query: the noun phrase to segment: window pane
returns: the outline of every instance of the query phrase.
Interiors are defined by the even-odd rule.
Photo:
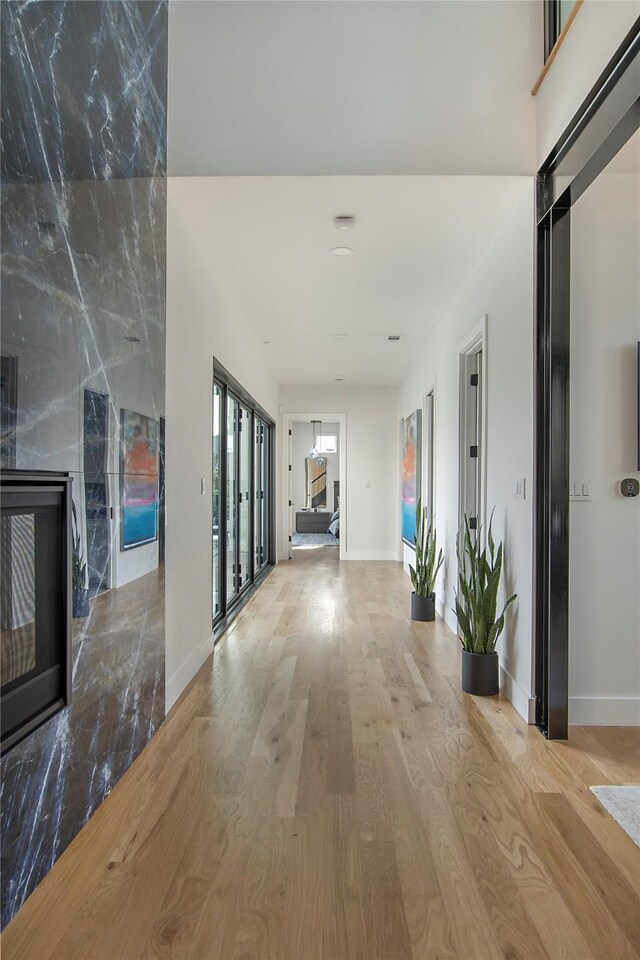
[[[254,442],[255,448],[254,471],[254,559],[256,572],[262,565],[261,495],[262,489],[262,441],[263,427],[262,423],[257,416],[255,422]]]
[[[240,563],[239,586],[245,585],[251,578],[250,550],[251,552],[250,535],[251,481],[251,451],[252,447],[251,414],[248,409],[241,407],[240,434],[240,469],[239,512]]]
[[[262,499],[261,504],[262,508],[261,513],[262,539],[262,559],[263,565],[269,561],[269,509],[270,487],[269,464],[270,453],[271,431],[270,426],[264,425],[262,451]]]
[[[576,0],[559,0],[558,7],[559,14],[558,17],[558,34],[563,30],[566,25],[568,19],[575,4]]]
[[[318,437],[317,446],[318,452],[328,454],[337,452],[337,435],[323,435]]]
[[[213,405],[212,471],[212,570],[213,616],[219,615],[221,608],[221,589],[220,584],[221,578],[220,555],[220,511],[221,507],[220,498],[221,457],[222,409],[222,389],[218,384],[214,384]]]
[[[238,480],[236,468],[236,428],[238,413],[238,402],[232,397],[228,395],[227,414],[227,433],[226,464],[227,468],[226,499],[226,549],[227,599],[232,598],[238,591],[238,585],[236,581],[236,548],[237,544],[236,531],[238,495]]]

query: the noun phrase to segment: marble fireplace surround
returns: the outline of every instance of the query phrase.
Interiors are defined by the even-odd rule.
[[[156,539],[124,551],[121,540],[121,410],[129,410],[162,425],[165,411],[166,152],[167,0],[57,0],[27,3],[8,0],[2,4],[2,354],[18,383],[12,400],[5,391],[3,359],[3,416],[0,467],[70,472],[84,558],[100,559],[102,584],[90,601],[88,615],[73,621],[72,703],[2,757],[2,927],[8,922],[140,752],[164,718],[164,601],[163,540],[159,526]],[[105,400],[100,473],[95,473],[95,437],[85,411],[87,390]],[[95,524],[94,489],[103,490],[102,524]],[[158,492],[162,493],[162,457],[155,460]]]

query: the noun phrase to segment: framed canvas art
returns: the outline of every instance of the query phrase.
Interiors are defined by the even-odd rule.
[[[126,409],[121,409],[120,464],[121,550],[128,550],[158,540],[158,463],[159,445],[158,422],[148,417]]]
[[[402,538],[404,542],[413,547],[415,546],[417,511],[417,503],[420,496],[421,484],[421,410],[417,409],[402,421]]]

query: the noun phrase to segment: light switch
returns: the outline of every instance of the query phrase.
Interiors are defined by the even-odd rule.
[[[579,502],[590,501],[592,498],[592,482],[589,480],[584,480],[579,479],[575,480],[570,480],[570,500],[574,502]]]
[[[515,498],[521,500],[526,499],[526,482],[525,478],[516,480]]]
[[[205,495],[206,489],[206,483],[205,478],[201,478],[201,495]]]

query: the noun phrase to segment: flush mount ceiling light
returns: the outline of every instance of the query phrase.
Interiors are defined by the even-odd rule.
[[[335,217],[333,222],[335,229],[345,231],[354,229],[356,221],[354,216],[339,215]]]
[[[345,334],[335,334],[334,337],[336,339],[348,339],[349,335]]]
[[[337,376],[333,379],[337,382],[341,382],[344,381],[345,378],[341,376]]]
[[[353,254],[353,249],[349,247],[343,246],[337,246],[331,249],[331,254],[337,257],[347,257]]]

